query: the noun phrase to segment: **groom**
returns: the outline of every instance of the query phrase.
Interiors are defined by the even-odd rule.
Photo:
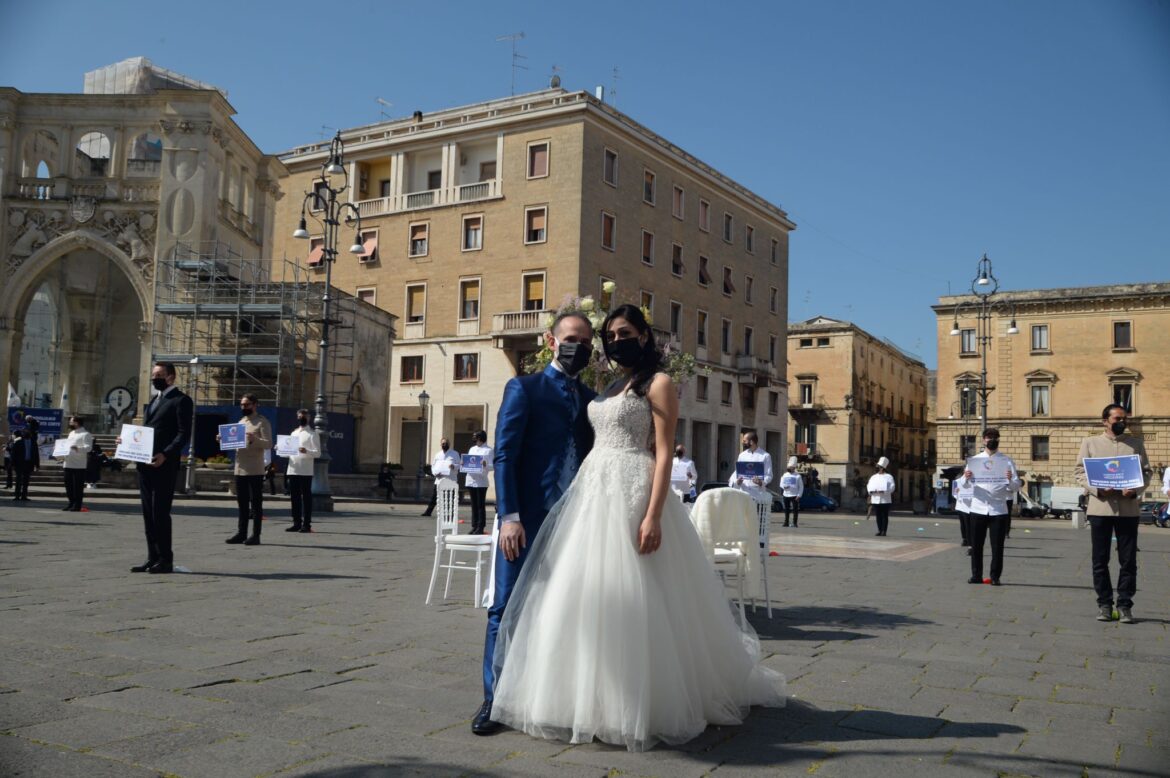
[[[473,734],[491,735],[502,726],[491,720],[494,679],[493,656],[501,618],[532,543],[548,512],[566,490],[593,443],[593,432],[587,417],[586,405],[597,395],[578,381],[576,376],[588,365],[592,351],[593,328],[584,314],[576,311],[560,314],[544,337],[554,360],[541,372],[511,379],[506,386],[497,419],[495,459],[497,511],[501,522],[495,566],[493,602],[489,609],[483,665],[484,701],[472,722]]]

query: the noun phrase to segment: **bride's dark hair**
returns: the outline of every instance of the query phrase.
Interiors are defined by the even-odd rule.
[[[638,307],[628,304],[623,304],[611,311],[602,325],[600,332],[604,345],[612,321],[618,318],[624,319],[639,333],[647,336],[639,361],[631,368],[631,391],[644,397],[655,374],[660,370],[662,363],[662,356],[656,344],[654,334],[643,313]]]

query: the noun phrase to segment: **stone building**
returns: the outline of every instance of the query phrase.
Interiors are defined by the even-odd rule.
[[[1131,431],[1143,437],[1157,478],[1170,460],[1170,384],[1160,373],[1170,361],[1170,283],[1134,284],[1001,292],[994,297],[1000,304],[991,315],[992,335],[987,359],[988,425],[1001,429],[1001,449],[1016,459],[1031,498],[1047,502],[1053,485],[1073,485],[1075,461],[1082,437],[1100,433],[1101,410],[1112,401],[1127,407],[1133,416]],[[942,296],[933,308],[937,319],[938,357],[938,443],[940,464],[958,464],[979,446],[980,426],[978,400],[981,366],[976,320],[971,308],[962,308],[973,296]],[[1146,496],[1157,498],[1157,481]],[[1017,334],[1007,334],[1014,317]]]
[[[876,470],[876,459],[886,455],[897,486],[894,502],[921,509],[928,498],[933,460],[933,431],[928,410],[928,371],[922,361],[852,323],[821,316],[788,325],[788,368],[790,384],[788,455],[796,455],[805,474],[814,469],[825,493],[847,508],[865,510],[865,483]]]
[[[758,430],[761,443],[778,459],[786,448],[784,343],[787,306],[788,233],[795,226],[783,211],[591,94],[551,89],[342,131],[350,189],[346,194],[362,213],[362,235],[343,230],[341,255],[332,270],[333,284],[398,316],[390,395],[389,458],[411,472],[434,451],[441,435],[465,451],[474,430],[487,429],[490,442],[503,387],[535,349],[549,313],[569,297],[601,296],[604,282],[616,281],[615,303],[634,302],[650,308],[658,334],[693,355],[709,373],[696,376],[683,389],[679,436],[692,452],[702,480],[726,479],[738,453],[740,430]],[[329,143],[312,143],[281,155],[291,174],[277,217],[276,251],[321,268],[322,239],[292,240],[301,213],[302,193],[314,191]],[[429,399],[429,428],[424,421],[418,397],[425,390]],[[359,257],[343,252],[353,236],[365,249]],[[322,234],[310,201],[307,216],[313,236]]]

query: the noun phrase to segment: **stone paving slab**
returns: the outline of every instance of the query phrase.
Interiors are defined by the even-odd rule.
[[[573,745],[533,739],[515,731],[478,739],[467,728],[479,701],[484,611],[471,607],[466,576],[455,580],[452,600],[423,606],[433,550],[433,524],[410,510],[348,503],[319,518],[314,535],[284,533],[286,507],[274,505],[259,548],[224,547],[223,539],[234,530],[234,503],[201,501],[176,506],[176,562],[193,572],[165,577],[128,573],[144,556],[136,501],[104,497],[79,521],[64,520],[46,503],[0,509],[0,775],[312,776],[318,778],[413,775],[556,776],[1049,776],[1162,776],[1170,772],[1170,599],[1170,532],[1142,527],[1136,625],[1096,623],[1086,535],[1061,522],[1015,522],[1001,588],[967,585],[968,565],[953,521],[894,516],[889,539],[872,539],[872,528],[852,516],[807,516],[798,530],[775,528],[771,539],[782,555],[768,562],[775,617],[749,611],[771,666],[787,674],[792,697],[784,710],[756,710],[740,727],[713,727],[691,743],[634,754],[602,744]],[[829,555],[805,555],[798,549],[834,551]]]

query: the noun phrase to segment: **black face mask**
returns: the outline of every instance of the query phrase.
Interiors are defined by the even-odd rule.
[[[441,447],[442,451],[446,452],[449,448],[449,444],[442,444]]]
[[[624,339],[612,341],[606,344],[606,355],[609,360],[625,368],[631,368],[637,365],[642,359],[643,347],[637,338],[624,338]]]
[[[985,442],[985,446],[988,451],[994,452],[998,450],[999,446],[999,439],[989,439]]]
[[[745,452],[746,451],[751,449],[751,444],[749,443],[744,443],[743,445],[742,443],[742,448]]]
[[[161,377],[157,377],[151,379],[152,387],[161,392],[166,390],[168,385],[166,379]]]
[[[685,456],[685,451],[680,449],[681,450],[676,450],[676,457],[680,459],[684,458]]]
[[[298,422],[299,426],[303,427],[307,427],[309,424],[309,417],[305,416],[298,417]]]
[[[1114,435],[1118,435],[1123,434],[1127,426],[1127,422],[1123,420],[1111,423],[1110,428]]]
[[[588,343],[567,343],[561,342],[557,348],[556,361],[569,376],[575,376],[579,373],[588,365],[592,355],[592,345]]]
[[[249,416],[253,413],[254,409],[250,408],[245,408],[241,407],[241,412],[245,417]]]

